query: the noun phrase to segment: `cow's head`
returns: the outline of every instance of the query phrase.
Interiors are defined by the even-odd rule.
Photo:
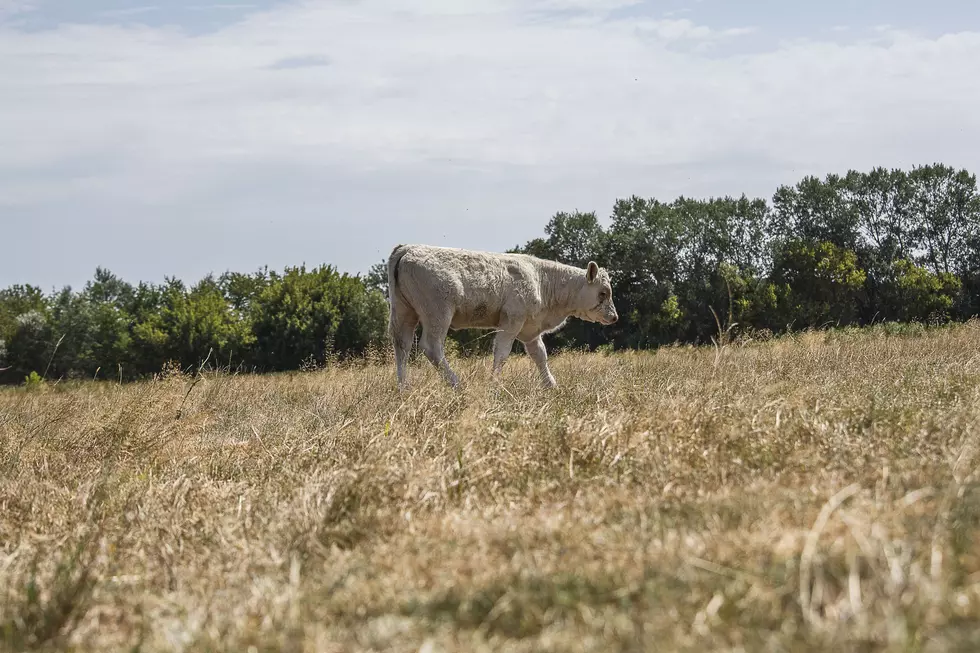
[[[591,260],[584,272],[585,281],[577,296],[577,306],[576,316],[581,319],[606,325],[614,324],[619,318],[613,301],[609,275],[605,268],[601,268]]]

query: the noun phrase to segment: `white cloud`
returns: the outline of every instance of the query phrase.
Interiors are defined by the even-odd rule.
[[[148,6],[136,6],[102,11],[100,15],[104,18],[108,19],[127,18],[158,12],[161,8],[158,6],[146,5]]]
[[[544,9],[557,10],[582,10],[604,12],[638,5],[642,3],[642,0],[538,0],[537,3],[532,3]]]
[[[751,34],[755,30],[750,27],[732,27],[719,30],[703,25],[699,25],[687,19],[664,19],[662,20],[644,20],[633,23],[639,32],[652,35],[658,39],[666,42],[687,40],[698,41],[709,41]]]
[[[973,144],[980,135],[980,88],[968,83],[980,50],[980,34],[963,32],[934,40],[888,31],[864,43],[797,42],[770,51],[708,58],[677,44],[719,43],[745,34],[745,27],[710,28],[682,18],[653,21],[599,20],[627,0],[470,0],[364,0],[360,2],[307,2],[251,15],[246,21],[205,36],[190,36],[174,28],[75,26],[25,34],[0,26],[0,206],[23,211],[56,201],[71,202],[83,219],[97,220],[95,206],[134,207],[130,214],[165,205],[181,215],[197,215],[207,198],[205,222],[244,191],[264,196],[282,220],[311,209],[311,199],[270,180],[281,170],[306,170],[309,185],[323,171],[340,169],[365,183],[359,192],[400,193],[406,216],[434,199],[415,190],[422,182],[400,186],[392,180],[409,170],[413,179],[486,179],[495,191],[449,185],[424,192],[441,192],[431,231],[464,230],[488,247],[508,246],[538,233],[548,214],[529,224],[523,205],[608,210],[617,194],[771,192],[777,183],[852,166],[901,165],[937,160],[979,168]],[[325,216],[322,228],[324,259],[375,260],[374,252],[352,254],[338,223]],[[460,208],[477,193],[484,212],[509,221],[507,236],[494,236],[472,223],[461,223]],[[539,12],[569,8],[593,13],[595,21],[553,16],[546,21]],[[254,236],[271,243],[276,236],[266,224]],[[323,65],[282,65],[277,62],[319,62]],[[227,265],[212,251],[216,269]],[[532,177],[541,191],[523,185]]]

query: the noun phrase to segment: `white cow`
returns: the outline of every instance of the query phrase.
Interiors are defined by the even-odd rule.
[[[420,345],[426,356],[442,373],[449,384],[456,388],[458,379],[445,358],[444,343],[449,329],[479,328],[495,330],[493,374],[498,376],[515,340],[521,341],[536,364],[546,387],[556,387],[556,381],[548,367],[547,354],[541,335],[559,330],[571,316],[609,326],[619,319],[613,301],[608,272],[593,261],[584,269],[527,255],[494,253],[425,245],[398,245],[392,250],[387,263],[390,307],[389,330],[394,346],[398,384],[403,389],[407,379],[407,360],[411,350],[417,325],[421,322],[423,328]]]

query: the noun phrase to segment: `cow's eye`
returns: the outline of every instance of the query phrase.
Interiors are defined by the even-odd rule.
[[[605,301],[607,296],[605,292],[600,292],[598,298],[600,303]]]

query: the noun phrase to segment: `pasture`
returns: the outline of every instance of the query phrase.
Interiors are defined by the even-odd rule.
[[[512,355],[498,384],[490,379],[490,359],[452,360],[463,387],[451,390],[427,361],[414,361],[409,393],[397,393],[391,355],[363,364],[271,376],[169,374],[141,383],[76,382],[0,390],[0,645],[10,650],[145,651],[974,651],[980,639],[980,323],[952,327],[803,333],[765,342],[608,355],[571,353],[549,359],[559,388],[545,391],[528,357]]]

